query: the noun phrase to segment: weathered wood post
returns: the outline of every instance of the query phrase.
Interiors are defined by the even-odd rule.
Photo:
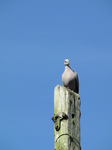
[[[54,142],[55,150],[81,150],[80,141],[80,105],[80,98],[78,94],[62,86],[58,85],[57,85],[54,90],[54,115],[52,119],[54,122]]]

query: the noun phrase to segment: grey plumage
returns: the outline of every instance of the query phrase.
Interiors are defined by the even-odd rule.
[[[65,69],[62,75],[62,82],[64,87],[65,85],[65,87],[70,89],[77,93],[79,93],[79,81],[77,73],[72,70],[69,65],[69,60],[67,59],[66,58],[64,62],[65,68]]]

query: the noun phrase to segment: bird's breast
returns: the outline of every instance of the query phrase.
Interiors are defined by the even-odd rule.
[[[63,85],[67,86],[69,83],[75,79],[75,74],[69,71],[70,72],[65,71],[62,75],[62,79]]]

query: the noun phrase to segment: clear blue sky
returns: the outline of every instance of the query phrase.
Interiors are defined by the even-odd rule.
[[[1,0],[0,3],[0,150],[54,150],[54,137],[53,122],[51,121],[54,111],[54,87],[58,84],[62,85],[61,76],[64,70],[64,59],[69,57],[71,68],[78,73],[80,85],[81,109],[81,142],[82,150],[112,150],[112,0],[86,0],[82,1],[72,0],[32,0],[6,1]]]

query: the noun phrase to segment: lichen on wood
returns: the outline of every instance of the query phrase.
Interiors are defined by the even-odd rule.
[[[80,147],[80,98],[78,94],[62,86],[58,85],[55,87],[54,94],[54,140],[55,150],[78,150],[82,149]]]

